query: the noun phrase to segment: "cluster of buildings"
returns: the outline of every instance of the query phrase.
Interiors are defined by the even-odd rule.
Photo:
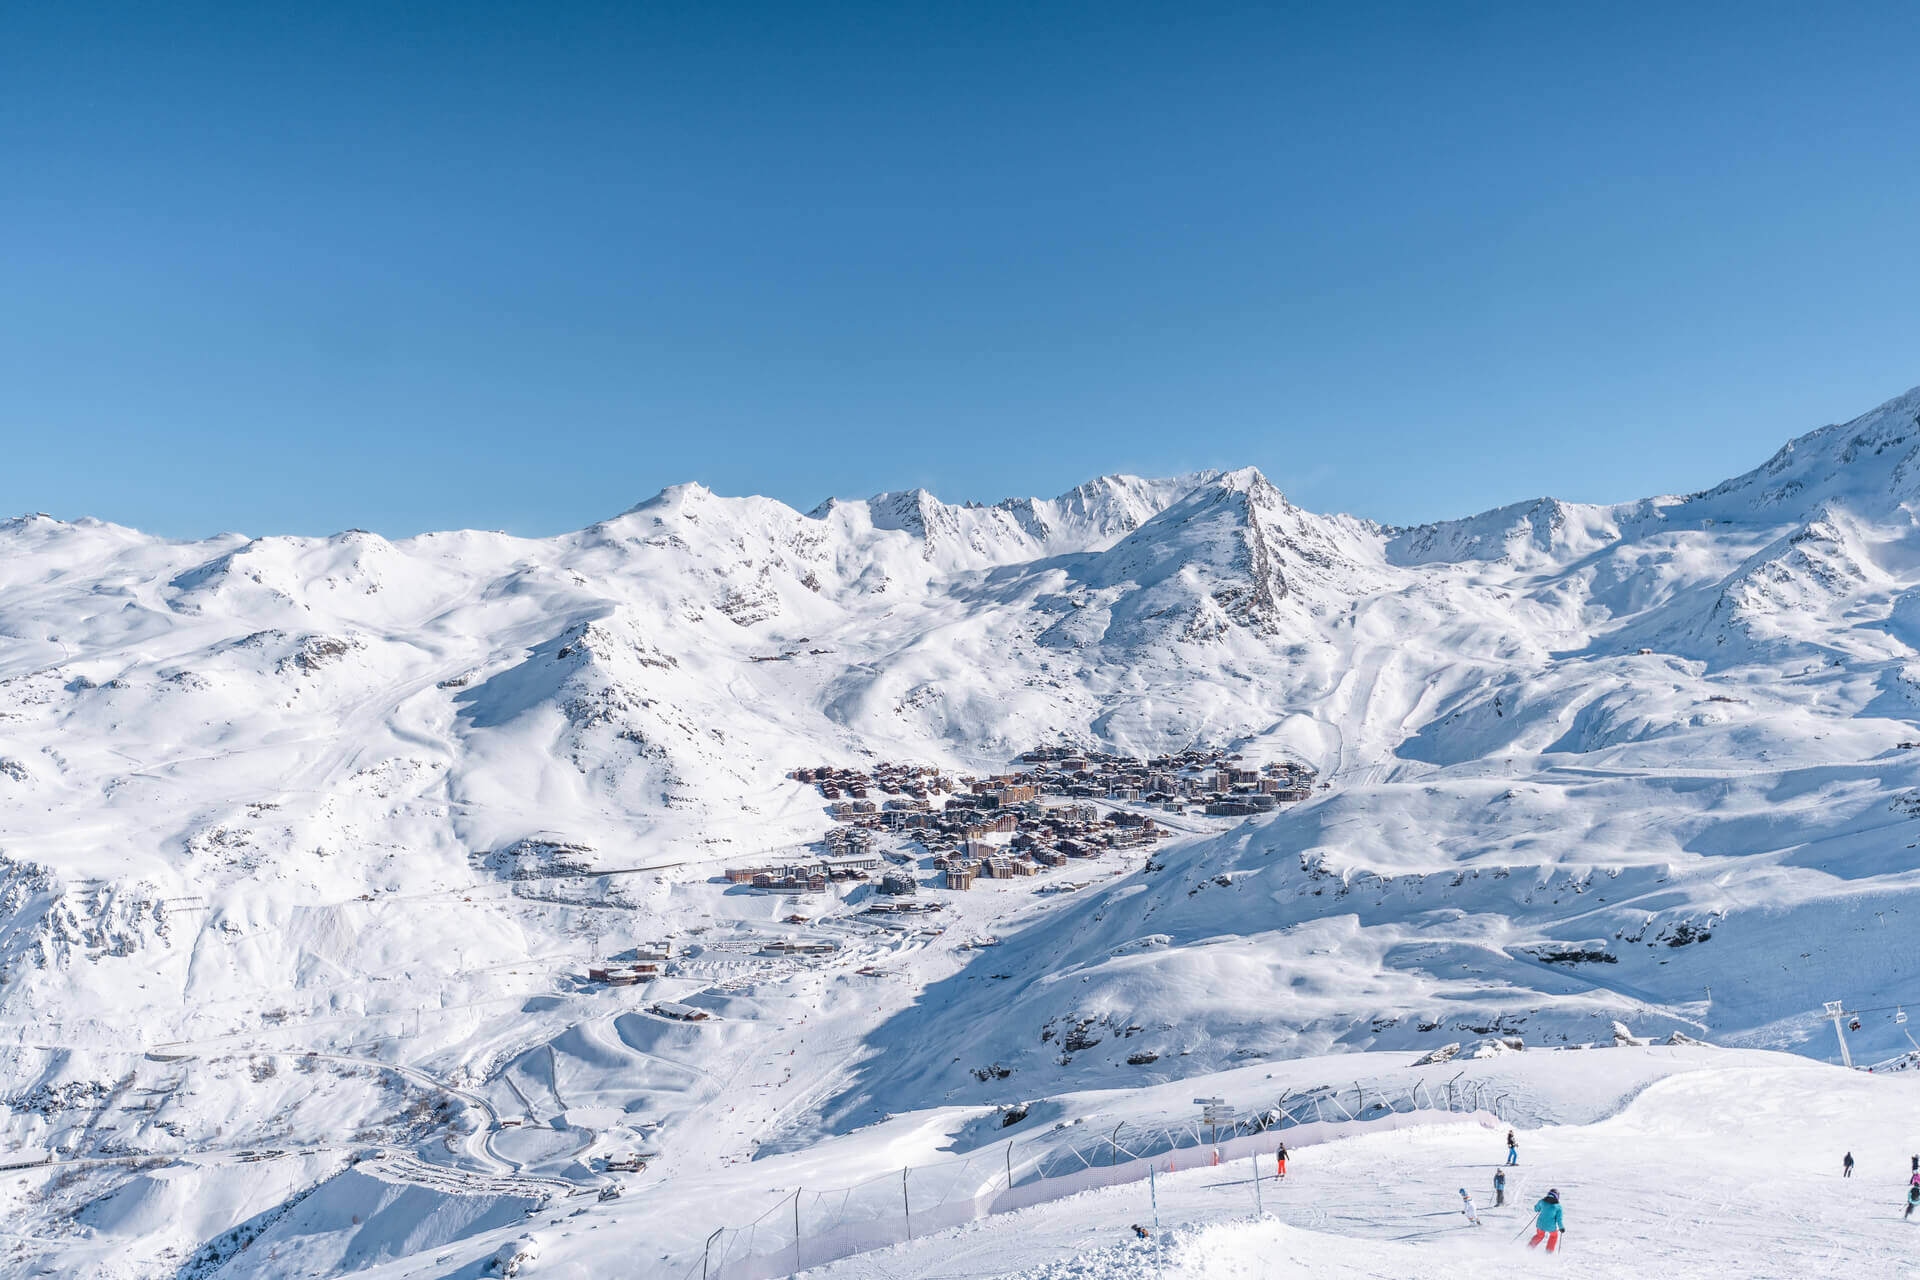
[[[1110,850],[1146,845],[1165,834],[1149,816],[1127,812],[1102,814],[1093,804],[1046,805],[1033,783],[1005,778],[966,780],[966,790],[950,796],[942,810],[913,811],[906,820],[886,824],[910,833],[929,853],[946,889],[969,890],[976,879],[1011,879],[1032,876],[1046,868],[1064,866],[1070,859],[1095,857]],[[881,883],[882,892],[912,892],[913,878],[889,874]]]
[[[883,762],[867,768],[824,766],[796,768],[789,777],[818,788],[837,824],[824,839],[828,857],[811,866],[737,868],[727,872],[730,880],[776,891],[822,891],[835,880],[867,880],[879,868],[874,839],[882,830],[909,836],[929,851],[947,889],[965,890],[977,879],[1014,879],[1114,850],[1147,845],[1167,834],[1143,808],[1182,813],[1196,807],[1213,816],[1258,814],[1310,796],[1314,772],[1291,761],[1249,766],[1239,754],[1204,748],[1140,759],[1068,747],[1046,747],[1023,753],[1015,770],[981,778],[946,775],[936,768]],[[881,874],[877,888],[885,894],[910,895],[918,890],[915,876],[903,870]],[[1129,806],[1103,813],[1096,799]]]
[[[1244,763],[1240,755],[1215,749],[1191,749],[1180,753],[1143,758],[1133,758],[1063,747],[1048,747],[1026,752],[1019,759],[1031,768],[1020,776],[1032,781],[1042,794],[1075,797],[1099,797],[1160,807],[1175,813],[1197,805],[1212,815],[1269,811],[1279,804],[1303,800],[1309,797],[1315,771],[1301,763],[1275,762],[1256,767]]]
[[[870,848],[870,838],[859,845],[861,852],[822,859],[813,863],[776,866],[750,866],[727,868],[724,875],[728,882],[774,892],[824,892],[832,883],[868,881],[880,865],[880,856],[864,851]]]
[[[846,798],[853,801],[867,800],[874,794],[930,800],[936,795],[954,790],[957,784],[933,767],[881,763],[870,771],[829,766],[796,769],[789,776],[800,782],[816,785],[827,800],[836,801]]]
[[[590,966],[587,972],[588,981],[607,985],[622,986],[633,985],[654,980],[664,975],[666,964],[671,960],[672,944],[669,940],[636,947],[629,962]]]
[[[1052,748],[1027,753],[1016,771],[980,778],[954,778],[929,767],[881,763],[870,770],[821,767],[795,769],[791,778],[818,787],[839,824],[825,837],[828,853],[843,856],[872,849],[874,833],[884,830],[910,836],[929,851],[947,889],[969,890],[976,879],[1015,879],[1117,849],[1148,845],[1165,834],[1152,817],[1133,809],[1104,813],[1091,800],[1101,798],[1184,811],[1188,800],[1271,807],[1281,797],[1305,796],[1306,777],[1279,765],[1252,771],[1219,752],[1194,752],[1145,760]],[[885,894],[907,895],[918,891],[914,875],[889,870],[876,886]]]

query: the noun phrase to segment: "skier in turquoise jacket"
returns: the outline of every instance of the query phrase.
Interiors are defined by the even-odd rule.
[[[1557,1189],[1550,1189],[1546,1195],[1534,1205],[1536,1232],[1528,1244],[1529,1248],[1537,1247],[1545,1238],[1548,1253],[1556,1252],[1561,1235],[1565,1230],[1564,1217]]]

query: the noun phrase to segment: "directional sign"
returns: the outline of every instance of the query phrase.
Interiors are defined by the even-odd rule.
[[[1225,1099],[1217,1097],[1209,1098],[1197,1098],[1193,1100],[1193,1104],[1199,1106],[1217,1106],[1225,1104]]]

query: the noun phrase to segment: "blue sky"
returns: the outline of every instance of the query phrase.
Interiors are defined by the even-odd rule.
[[[923,484],[952,500],[1057,492],[1097,473],[1259,465],[1300,503],[1406,523],[1541,495],[1608,501],[1701,487],[1756,464],[1790,435],[1860,412],[1920,381],[1920,100],[1911,63],[1920,13],[1905,5],[1002,5],[535,4],[7,6],[0,37],[0,510],[99,516],[174,535],[487,527],[539,534],[580,527],[684,479],[796,503]]]

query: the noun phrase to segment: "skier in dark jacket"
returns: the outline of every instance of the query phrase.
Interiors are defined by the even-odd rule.
[[[1283,1141],[1278,1146],[1276,1154],[1277,1160],[1277,1177],[1284,1178],[1287,1174],[1287,1168],[1289,1152]]]
[[[1493,1177],[1494,1207],[1503,1207],[1506,1184],[1506,1176],[1503,1168],[1497,1169]]]
[[[1850,1151],[1845,1154],[1843,1161],[1843,1177],[1851,1178],[1855,1161]]]
[[[1510,1129],[1507,1138],[1508,1154],[1506,1164],[1510,1166],[1517,1165],[1518,1156],[1517,1151],[1517,1143],[1514,1131]]]
[[[1528,1245],[1530,1249],[1536,1247],[1545,1239],[1548,1253],[1556,1253],[1561,1236],[1565,1230],[1564,1217],[1557,1190],[1551,1189],[1546,1195],[1533,1206],[1536,1230]]]

